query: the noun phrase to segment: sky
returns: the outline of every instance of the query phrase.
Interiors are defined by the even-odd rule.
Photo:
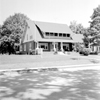
[[[2,25],[3,23],[6,19],[7,18],[11,15],[14,15],[16,13],[20,13],[24,14],[32,20],[37,21],[51,22],[56,23],[60,23],[70,25],[70,22],[73,21],[77,21],[75,22],[80,23],[85,27],[89,27],[89,21],[91,21],[91,18],[90,18],[93,12],[93,9],[99,6],[97,5],[100,5],[100,0],[0,0],[0,24]]]

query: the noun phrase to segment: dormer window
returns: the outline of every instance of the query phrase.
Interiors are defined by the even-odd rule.
[[[53,36],[53,33],[50,33],[50,36]]]
[[[45,36],[49,36],[49,32],[44,33],[47,35]]]
[[[66,37],[66,34],[63,34],[63,37]]]
[[[54,36],[58,36],[58,33],[54,33]]]
[[[70,37],[70,34],[67,34],[67,37]]]
[[[59,33],[59,37],[62,37],[62,33]]]

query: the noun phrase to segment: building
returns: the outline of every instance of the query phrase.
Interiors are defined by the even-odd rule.
[[[91,51],[92,52],[96,52],[100,53],[100,44],[98,43],[93,43],[90,45]]]
[[[43,51],[53,51],[55,50],[60,51],[64,51],[62,50],[67,51],[72,51],[73,47],[72,49],[74,43],[77,41],[74,41],[73,36],[72,38],[73,34],[74,34],[66,24],[61,24],[53,23],[43,22],[35,21],[27,20],[28,26],[26,31],[21,41],[20,50],[20,51],[24,53],[28,53],[32,50],[35,50],[37,48],[43,48]]]
[[[100,53],[100,35],[96,35],[94,36],[89,36],[89,39],[94,39],[95,41],[91,43],[89,43],[89,47],[91,50],[91,52],[96,52]]]

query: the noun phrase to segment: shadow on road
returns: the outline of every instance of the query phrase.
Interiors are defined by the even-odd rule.
[[[26,73],[19,73],[15,72],[2,74],[0,76],[0,100],[100,100],[100,71],[94,70],[81,70],[77,71],[62,71],[64,72],[56,71],[50,71],[46,72],[46,71]]]

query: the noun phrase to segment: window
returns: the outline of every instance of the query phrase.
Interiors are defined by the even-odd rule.
[[[26,51],[26,44],[24,44],[24,51]]]
[[[66,34],[64,32],[63,37],[66,37]]]
[[[59,33],[60,38],[62,35],[62,33]]]
[[[41,48],[45,49],[45,45],[41,45]]]
[[[58,36],[58,33],[54,33],[54,36]]]
[[[39,47],[44,49],[42,50],[48,50],[48,44],[46,43],[42,43],[38,44],[41,45]]]
[[[49,36],[49,32],[44,33],[47,35],[45,36]]]
[[[50,32],[50,36],[53,36],[55,34],[51,33]]]
[[[34,37],[31,35],[30,38],[31,39]]]
[[[70,34],[67,34],[67,37],[70,37]]]

